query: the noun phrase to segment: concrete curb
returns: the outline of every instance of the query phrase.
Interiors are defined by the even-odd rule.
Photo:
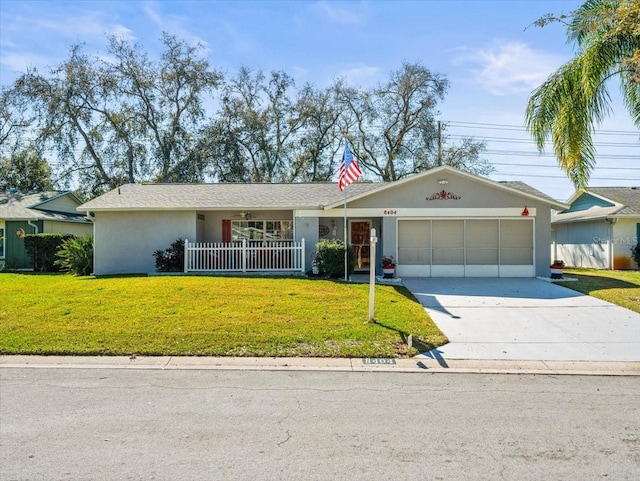
[[[40,356],[6,355],[0,357],[0,368],[52,368],[75,369],[131,369],[154,370],[238,370],[360,372],[437,373],[519,374],[623,376],[640,376],[640,362],[593,362],[571,361],[466,360],[440,360],[420,358],[371,360],[374,364],[365,363],[362,358],[266,358],[244,357],[188,357],[166,356],[151,357],[133,356]]]

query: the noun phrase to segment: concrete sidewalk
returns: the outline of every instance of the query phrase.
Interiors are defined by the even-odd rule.
[[[489,360],[608,362],[640,362],[640,314],[621,307],[558,285],[536,279],[426,278],[422,279],[405,279],[404,284],[424,306],[434,321],[451,342],[422,355],[426,359],[446,359],[447,364],[456,359]]]
[[[185,357],[163,356],[154,357],[98,356],[17,356],[6,355],[0,357],[0,368],[97,369],[195,370],[271,370],[361,372],[437,373],[555,374],[586,375],[605,375],[640,376],[640,362],[591,362],[480,360],[453,360],[422,358],[396,359],[326,358],[266,358],[244,357]]]

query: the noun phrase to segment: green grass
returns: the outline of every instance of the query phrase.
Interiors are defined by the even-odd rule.
[[[419,304],[404,287],[376,286],[376,323],[368,323],[368,285],[317,280],[280,278],[158,277],[96,278],[49,275],[0,274],[0,354],[124,355],[183,355],[260,356],[403,357],[444,344],[446,339]],[[414,349],[407,350],[406,337],[412,333]]]
[[[564,272],[567,277],[578,278],[579,282],[566,282],[561,285],[572,289],[604,300],[621,306],[640,313],[640,271],[617,271],[586,269],[564,269]]]

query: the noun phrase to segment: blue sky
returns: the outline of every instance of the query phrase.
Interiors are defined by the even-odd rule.
[[[192,43],[201,42],[212,65],[232,75],[241,66],[267,70],[284,70],[293,76],[300,87],[305,81],[326,87],[334,78],[345,77],[350,83],[368,87],[386,79],[390,71],[399,68],[403,62],[418,62],[449,77],[451,87],[440,109],[440,119],[449,123],[448,133],[454,139],[462,134],[488,140],[486,157],[496,166],[495,180],[521,180],[563,201],[574,192],[551,155],[539,157],[530,137],[522,127],[526,102],[530,92],[561,64],[572,57],[572,47],[566,44],[564,28],[554,24],[543,29],[527,26],[547,12],[567,13],[583,2],[567,0],[545,1],[426,0],[402,1],[379,0],[357,1],[114,1],[64,1],[2,0],[0,7],[0,82],[6,86],[30,65],[42,69],[63,61],[71,44],[85,42],[88,53],[104,53],[106,32],[139,42],[153,55],[159,51],[161,31],[171,32]],[[611,88],[614,109],[596,137],[599,160],[591,185],[640,185],[640,136],[620,102],[615,83]]]

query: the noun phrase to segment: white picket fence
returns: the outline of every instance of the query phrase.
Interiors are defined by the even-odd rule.
[[[244,238],[241,242],[225,243],[190,243],[185,240],[184,272],[283,272],[288,271],[305,273],[305,242],[303,238],[300,242],[290,241],[248,241]]]

